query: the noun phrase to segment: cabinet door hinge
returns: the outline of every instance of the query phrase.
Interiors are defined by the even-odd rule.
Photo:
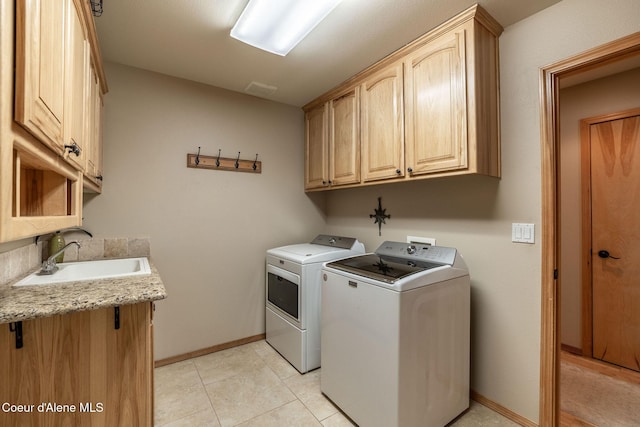
[[[14,322],[9,324],[10,332],[14,332],[15,334],[16,349],[19,349],[23,347],[22,321],[17,321],[19,322]]]
[[[120,330],[120,310],[119,306],[115,306],[114,309],[114,329],[118,330],[119,328]]]

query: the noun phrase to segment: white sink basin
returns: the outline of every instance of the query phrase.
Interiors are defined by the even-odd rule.
[[[56,265],[60,268],[56,272],[50,275],[39,275],[38,272],[33,273],[15,284],[15,286],[43,285],[76,281],[92,280],[123,277],[129,276],[150,275],[151,271],[147,257],[141,257],[139,258],[112,259],[92,261],[61,263]]]

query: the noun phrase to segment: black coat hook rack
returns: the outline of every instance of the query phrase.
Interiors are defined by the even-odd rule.
[[[192,168],[208,169],[229,171],[233,171],[255,173],[261,173],[261,161],[258,161],[258,154],[256,154],[254,160],[240,159],[240,151],[235,158],[221,157],[221,149],[219,149],[217,156],[208,156],[200,154],[200,147],[198,147],[198,152],[195,154],[187,154],[187,167]]]

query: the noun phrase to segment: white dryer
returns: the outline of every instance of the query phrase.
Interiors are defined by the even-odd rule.
[[[384,242],[375,253],[353,257],[326,264],[323,271],[321,324],[322,328],[321,352],[322,356],[321,390],[359,425],[369,427],[443,427],[469,407],[470,299],[470,276],[464,261],[455,248],[410,244],[399,242]]]
[[[321,271],[323,263],[365,253],[364,245],[355,238],[324,235],[318,235],[312,242],[285,246],[268,250],[266,260],[266,341],[294,366],[301,374],[320,367],[320,302]]]

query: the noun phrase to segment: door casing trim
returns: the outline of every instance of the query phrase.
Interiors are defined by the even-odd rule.
[[[558,186],[559,150],[560,139],[559,128],[559,83],[561,79],[635,56],[640,54],[640,31],[589,50],[585,52],[547,66],[540,70],[541,156],[542,229],[541,234],[542,247],[541,270],[541,332],[539,425],[544,426],[554,426],[559,424],[559,373],[560,347],[559,318],[560,296],[556,285],[559,265],[558,200],[560,195]]]

